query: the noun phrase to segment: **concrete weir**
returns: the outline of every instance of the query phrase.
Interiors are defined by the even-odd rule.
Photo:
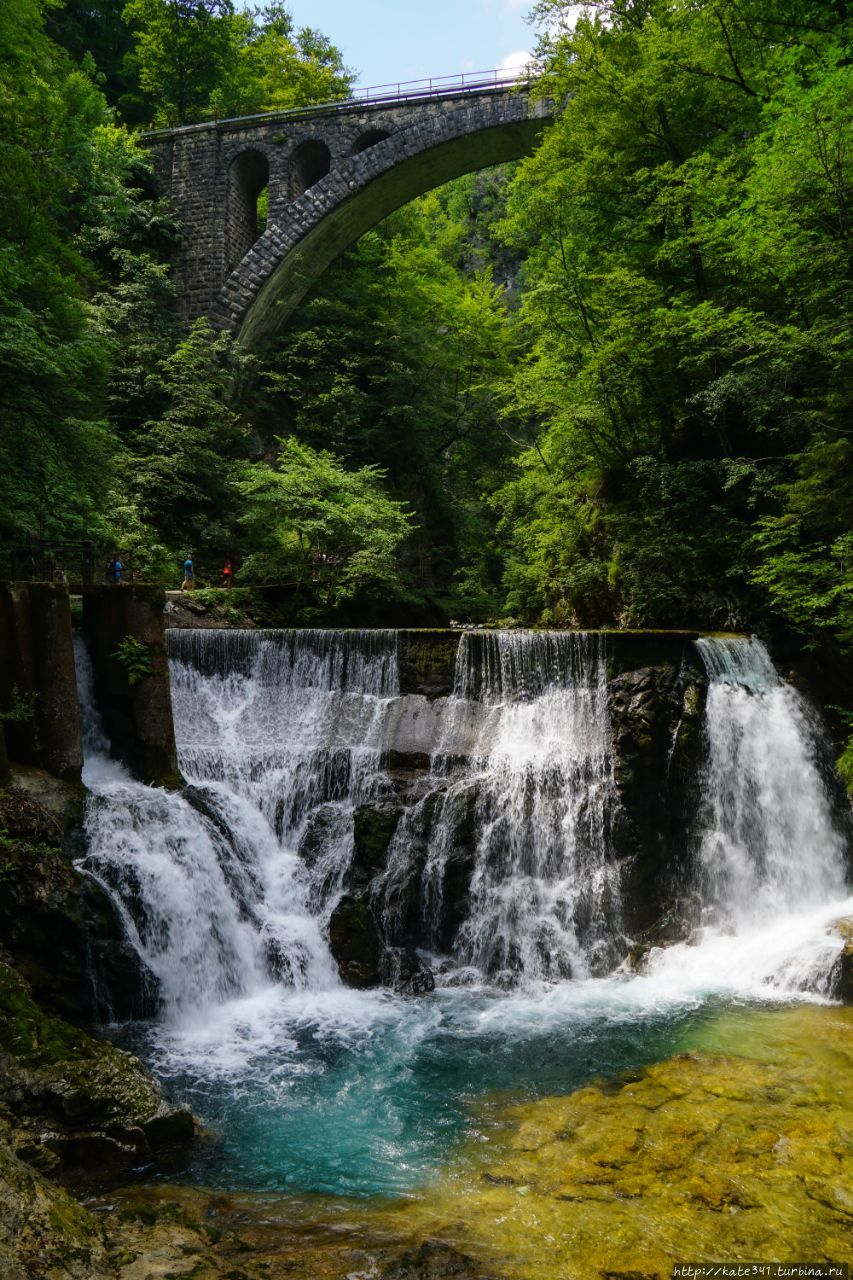
[[[82,734],[75,663],[71,605],[67,587],[50,583],[0,582],[0,780],[8,776],[9,765],[28,766],[69,782],[80,782],[83,762]],[[177,787],[183,784],[177,765],[163,624],[163,590],[154,586],[84,588],[82,631],[90,654],[97,697],[114,753],[142,782]]]

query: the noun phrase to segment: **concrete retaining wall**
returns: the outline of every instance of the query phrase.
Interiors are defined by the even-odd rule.
[[[83,589],[83,631],[93,664],[95,693],[114,753],[142,781],[173,788],[183,785],[177,762],[164,634],[164,592],[157,586],[92,586]]]
[[[37,767],[66,780],[79,782],[83,757],[74,659],[69,596],[66,586],[43,583],[1,583],[0,588],[0,708],[7,716],[16,700],[24,708],[20,718],[5,718],[2,725],[7,757],[16,762]],[[0,775],[4,770],[4,753],[0,752]]]

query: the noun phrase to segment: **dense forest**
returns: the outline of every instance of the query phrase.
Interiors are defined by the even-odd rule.
[[[0,549],[4,554],[30,537],[92,538],[102,555],[119,548],[142,576],[176,585],[183,556],[194,553],[201,582],[216,582],[223,555],[233,556],[240,583],[303,582],[305,621],[340,607],[399,609],[399,616],[590,626],[753,626],[769,618],[810,644],[853,645],[853,476],[851,275],[853,118],[848,5],[820,0],[626,0],[577,6],[544,0],[533,11],[540,27],[538,92],[562,105],[537,154],[517,165],[468,176],[409,205],[366,236],[332,268],[286,330],[263,350],[248,352],[203,322],[183,331],[172,307],[169,258],[183,231],[156,191],[140,130],[346,97],[354,78],[344,54],[321,32],[297,28],[284,7],[239,11],[230,0],[6,0],[0,11]]]

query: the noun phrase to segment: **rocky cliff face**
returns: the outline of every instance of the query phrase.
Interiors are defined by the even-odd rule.
[[[31,986],[35,997],[55,1012],[79,1025],[94,1025],[150,1014],[156,1007],[155,992],[129,943],[112,901],[96,882],[75,870],[73,858],[82,851],[83,788],[67,784],[41,771],[14,766],[10,785],[0,792],[0,945]]]
[[[180,1167],[193,1140],[196,1123],[189,1112],[167,1106],[156,1083],[132,1055],[86,1033],[80,1025],[142,1015],[155,1005],[111,901],[95,882],[77,872],[73,865],[84,798],[83,789],[37,769],[12,766],[10,783],[0,791],[0,1275],[11,1280],[94,1280],[115,1275],[99,1223],[58,1184],[98,1186],[135,1177],[144,1170]]]

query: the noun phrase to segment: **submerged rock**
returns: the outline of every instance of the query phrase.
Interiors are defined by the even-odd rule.
[[[627,1274],[665,1280],[676,1261],[688,1259],[846,1261],[853,1218],[853,1168],[850,1127],[853,1104],[853,1010],[808,1006],[784,1011],[734,1012],[704,1023],[693,1033],[691,1050],[614,1081],[596,1082],[565,1097],[553,1097],[499,1110],[485,1108],[469,1142],[437,1185],[421,1195],[409,1214],[409,1229],[461,1243],[475,1256],[511,1260],[510,1274],[530,1280],[606,1280]]]
[[[385,1268],[381,1274],[381,1280],[500,1280],[492,1272],[486,1273],[470,1255],[460,1252],[457,1248],[441,1241],[427,1240],[417,1247],[406,1251],[400,1258]]]

